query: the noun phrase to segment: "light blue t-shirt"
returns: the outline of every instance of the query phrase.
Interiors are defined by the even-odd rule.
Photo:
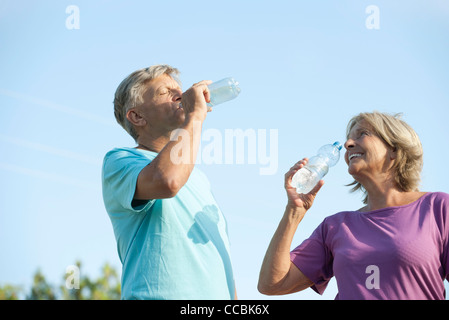
[[[151,200],[137,207],[132,206],[138,174],[141,170],[151,162],[158,154],[154,152],[131,148],[116,148],[106,154],[103,164],[102,176],[103,196],[105,206],[112,223],[117,244],[118,253],[123,266],[122,275],[122,299],[234,299],[235,291],[226,221],[211,192],[209,181],[202,171],[195,167],[187,182],[173,198]]]

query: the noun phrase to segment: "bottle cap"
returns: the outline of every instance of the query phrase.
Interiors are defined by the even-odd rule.
[[[340,150],[342,149],[342,146],[340,142],[337,141],[333,143],[333,146],[337,147],[339,151]]]

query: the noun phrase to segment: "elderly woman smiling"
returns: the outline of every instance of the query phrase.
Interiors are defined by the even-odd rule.
[[[361,190],[365,194],[363,207],[354,211],[343,211],[328,217],[317,227],[309,238],[290,252],[292,240],[298,226],[305,214],[311,207],[318,192],[325,182],[321,180],[309,194],[298,194],[290,184],[293,174],[307,163],[306,157],[293,166],[285,175],[285,187],[288,197],[288,201],[285,212],[267,250],[260,272],[258,288],[260,292],[269,295],[281,295],[300,291],[310,287],[322,295],[331,277],[335,276],[338,288],[336,299],[445,299],[444,279],[449,279],[449,195],[442,192],[420,192],[418,188],[422,166],[423,151],[419,138],[412,128],[397,116],[377,112],[360,114],[351,119],[348,125],[345,158],[349,173],[354,179],[352,191]]]

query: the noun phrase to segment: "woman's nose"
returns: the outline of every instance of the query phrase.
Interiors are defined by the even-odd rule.
[[[344,146],[346,150],[347,148],[347,150],[354,147],[354,141],[352,139],[348,139],[345,143]]]

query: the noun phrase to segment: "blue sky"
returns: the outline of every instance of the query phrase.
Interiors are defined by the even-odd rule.
[[[261,163],[199,164],[209,177],[216,199],[227,218],[238,294],[241,299],[273,299],[259,294],[256,287],[259,270],[266,248],[287,204],[282,180],[291,165],[303,157],[313,155],[321,145],[344,139],[346,125],[350,118],[360,112],[376,110],[404,114],[403,118],[418,132],[424,147],[424,166],[421,190],[448,192],[449,173],[447,169],[449,126],[449,2],[443,0],[395,1],[376,0],[290,1],[106,1],[44,1],[0,0],[0,189],[1,193],[0,210],[0,284],[8,283],[28,285],[35,270],[39,267],[52,283],[61,284],[66,267],[79,259],[84,263],[81,272],[95,276],[106,261],[120,269],[112,228],[102,202],[100,176],[102,158],[107,151],[118,146],[134,146],[134,142],[114,120],[112,106],[113,94],[120,81],[134,70],[154,64],[165,63],[179,68],[184,88],[203,79],[217,80],[231,75],[241,83],[242,92],[237,99],[216,107],[207,117],[203,130],[214,130],[225,136],[225,131],[238,129],[269,133],[271,128],[277,132],[277,171],[270,175],[260,175]],[[352,181],[341,160],[330,172],[320,193],[295,235],[293,246],[299,244],[327,216],[342,210],[360,208],[360,194],[350,194],[344,185]],[[309,290],[282,298],[295,299],[333,299],[337,291],[333,281],[322,297]],[[79,8],[79,29],[68,29],[66,8],[71,4]],[[379,10],[379,29],[367,29],[366,22],[370,15],[364,10],[374,4]]]

